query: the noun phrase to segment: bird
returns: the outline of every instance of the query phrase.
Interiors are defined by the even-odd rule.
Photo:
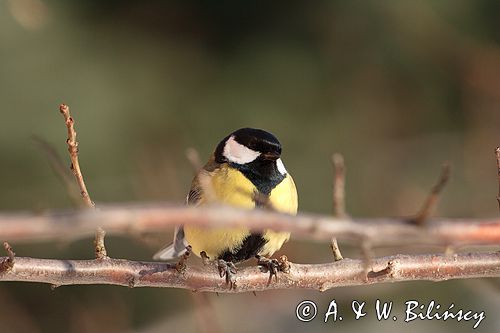
[[[224,204],[244,209],[270,208],[276,211],[296,216],[298,205],[297,190],[293,179],[286,169],[281,158],[282,146],[274,135],[262,129],[242,128],[231,133],[220,141],[206,163],[194,177],[186,200],[188,205],[199,206],[210,204]],[[255,257],[260,265],[270,265],[271,276],[276,273],[277,259],[267,260],[291,237],[289,232],[277,232],[269,229],[259,232],[251,231],[248,227],[226,228],[203,228],[186,225],[175,227],[173,243],[159,250],[154,256],[155,260],[170,260],[181,257],[188,251],[192,251],[196,255],[205,259],[216,261],[221,277],[225,276],[228,283],[233,281],[236,270],[235,264],[242,262]]]

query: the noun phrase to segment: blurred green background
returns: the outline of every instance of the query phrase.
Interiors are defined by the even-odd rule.
[[[35,135],[49,141],[67,162],[64,123],[57,106],[63,102],[71,105],[80,144],[80,161],[92,199],[97,203],[153,200],[183,202],[193,171],[184,154],[188,147],[196,148],[205,161],[218,141],[234,129],[247,126],[267,129],[278,137],[284,147],[283,158],[299,189],[300,211],[331,213],[331,153],[343,152],[347,166],[347,209],[354,216],[406,216],[416,213],[446,160],[453,166],[452,179],[445,190],[436,214],[451,217],[497,216],[498,212],[496,167],[493,151],[500,141],[500,2],[496,1],[254,1],[99,1],[5,0],[0,3],[0,209],[4,211],[57,209],[72,206],[64,187],[50,168],[46,155],[31,139]],[[181,330],[200,332],[316,331],[426,332],[430,331],[470,332],[471,322],[378,322],[373,314],[357,322],[348,317],[341,323],[323,323],[322,315],[307,324],[295,319],[295,306],[303,299],[315,300],[323,313],[333,298],[346,310],[352,300],[393,300],[400,310],[405,300],[416,299],[485,312],[487,317],[477,331],[492,332],[500,329],[498,280],[481,280],[434,283],[421,282],[335,289],[321,294],[310,291],[282,291],[253,294],[193,296],[190,291],[93,286],[62,287],[52,291],[45,285],[5,283],[0,284],[0,332],[165,332]],[[115,257],[147,260],[171,235],[108,237],[108,252]],[[92,258],[92,240],[65,243],[13,244],[18,255],[57,258]],[[292,241],[282,249],[295,262],[331,262],[328,245]],[[376,255],[415,251],[411,249],[376,249]],[[347,257],[360,257],[357,248],[344,247]],[[419,248],[420,253],[443,250]]]

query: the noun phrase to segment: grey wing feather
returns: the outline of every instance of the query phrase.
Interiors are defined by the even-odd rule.
[[[173,243],[166,246],[157,252],[153,257],[154,260],[169,260],[177,258],[181,256],[185,253],[186,248],[188,244],[185,238],[183,226],[179,226],[175,228],[174,234],[174,238]],[[201,198],[201,193],[202,191],[199,185],[196,177],[193,181],[192,187],[186,199],[187,205],[197,205]]]
[[[153,257],[154,260],[168,260],[177,258],[181,256],[185,251],[188,244],[184,236],[184,231],[182,226],[180,226],[175,228],[174,235],[174,239],[173,243],[163,248],[156,253]]]

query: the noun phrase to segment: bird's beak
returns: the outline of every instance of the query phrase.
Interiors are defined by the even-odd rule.
[[[262,155],[261,156],[266,160],[274,161],[281,157],[279,153],[272,152],[268,152],[270,153],[262,153]]]

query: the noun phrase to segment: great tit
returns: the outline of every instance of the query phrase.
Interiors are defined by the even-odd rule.
[[[189,205],[198,206],[213,203],[220,203],[251,210],[263,205],[268,205],[277,211],[293,215],[297,213],[298,199],[295,184],[280,158],[282,149],[279,140],[270,133],[260,129],[243,128],[235,131],[222,139],[208,161],[193,179],[187,199]],[[282,246],[289,239],[290,233],[267,230],[260,232],[252,232],[247,228],[215,228],[209,229],[186,225],[175,228],[173,243],[157,252],[153,259],[167,260],[182,256],[189,244],[194,253],[199,256],[207,256],[211,259],[221,260],[231,264],[241,262],[253,257],[270,256]],[[267,200],[255,200],[259,197]]]

